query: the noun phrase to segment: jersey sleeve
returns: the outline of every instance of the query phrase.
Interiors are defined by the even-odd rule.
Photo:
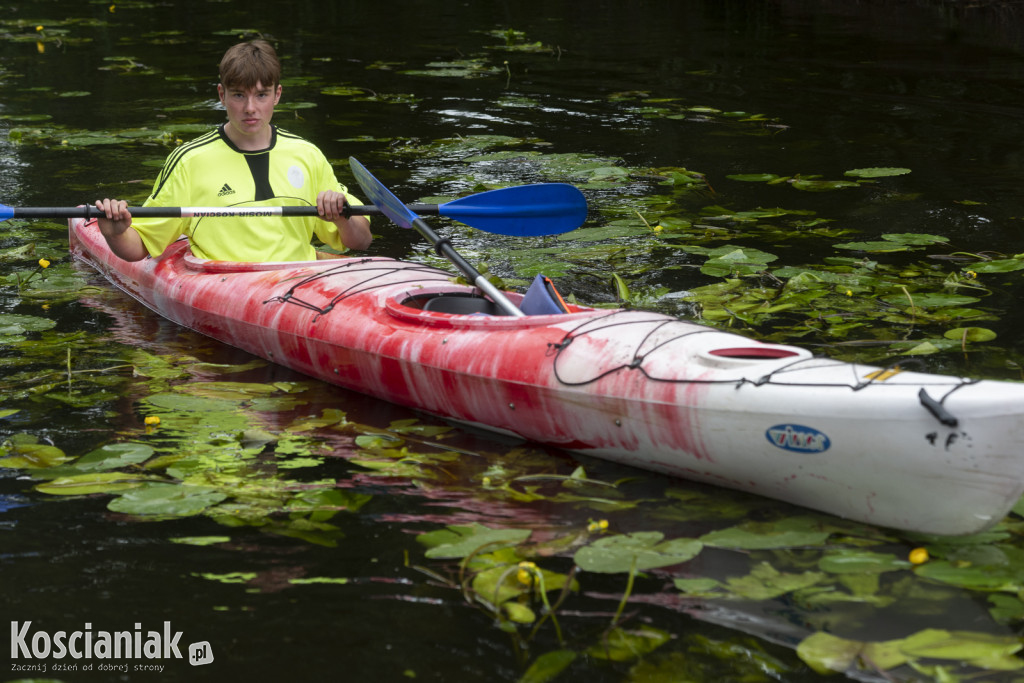
[[[167,247],[181,236],[185,234],[191,218],[133,218],[132,226],[139,234],[150,256],[159,256]],[[144,206],[162,206],[166,207],[187,206],[189,202],[188,184],[182,167],[178,165],[166,180],[161,181],[167,169],[163,170],[154,185],[153,191],[145,202]]]
[[[349,192],[347,187],[339,182],[328,160],[321,155],[321,161],[318,172],[317,195],[320,191],[331,190],[344,193],[347,203],[352,206],[362,206],[363,202],[357,197]],[[331,247],[340,251],[347,249],[341,239],[337,226],[332,222],[315,218],[314,232],[320,240]],[[315,195],[313,199],[315,203]]]

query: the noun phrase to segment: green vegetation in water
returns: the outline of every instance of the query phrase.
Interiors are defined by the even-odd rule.
[[[230,379],[263,361],[217,368],[187,356],[159,356],[133,349],[119,381],[135,386],[138,427],[115,440],[75,455],[21,432],[0,446],[0,466],[20,469],[35,479],[38,493],[54,496],[105,496],[107,509],[133,519],[154,521],[204,516],[230,530],[248,528],[331,548],[345,538],[335,520],[339,514],[358,514],[373,496],[338,487],[336,478],[316,475],[332,457],[324,439],[347,435],[356,450],[348,461],[382,481],[415,482],[420,490],[443,482],[446,493],[512,506],[561,505],[592,510],[592,522],[578,529],[458,524],[419,534],[425,564],[412,565],[493,618],[515,641],[523,657],[524,681],[549,679],[588,660],[607,660],[628,666],[637,680],[681,667],[679,645],[706,665],[706,676],[744,666],[719,660],[720,653],[740,654],[762,673],[794,674],[793,665],[746,636],[726,641],[693,634],[672,636],[654,623],[635,622],[628,607],[635,601],[663,594],[666,579],[685,603],[729,610],[732,603],[785,601],[800,607],[806,634],[796,652],[815,671],[844,671],[854,666],[897,675],[909,669],[944,680],[1023,668],[1018,638],[956,628],[927,628],[900,638],[877,642],[835,635],[833,623],[842,605],[901,610],[901,614],[933,614],[965,594],[986,597],[994,623],[1013,623],[1024,617],[1022,553],[1012,540],[1024,530],[1024,521],[1014,514],[989,533],[958,539],[901,535],[816,514],[782,514],[767,501],[742,494],[672,486],[655,498],[638,498],[628,493],[631,481],[592,480],[582,467],[559,475],[546,454],[526,448],[503,454],[468,453],[445,445],[452,429],[405,419],[382,430],[352,423],[338,410],[299,415],[277,430],[264,428],[260,415],[300,410],[309,387],[299,382],[257,383]],[[594,585],[619,577],[618,604],[599,630],[578,629],[575,602]],[[644,518],[705,527],[699,534],[669,538],[655,531],[617,531],[618,520],[634,519],[637,512]],[[711,573],[716,563],[694,563],[709,552],[733,554],[747,572]],[[197,578],[228,584],[254,586],[255,572],[197,572]],[[317,576],[288,579],[292,587],[348,585],[347,576]],[[170,539],[176,543],[201,546],[231,543],[233,532]],[[928,549],[926,561],[907,559],[913,546]]]
[[[906,356],[957,354],[951,362],[966,363],[980,356],[984,372],[1019,377],[1022,359],[992,343],[997,333],[985,325],[1003,317],[993,291],[1001,285],[984,277],[1024,270],[1024,256],[956,251],[948,237],[921,232],[886,233],[870,240],[851,240],[852,231],[806,207],[735,209],[715,203],[715,183],[704,174],[684,168],[629,168],[622,159],[550,152],[541,139],[483,135],[395,145],[393,156],[447,160],[436,179],[454,190],[443,195],[444,199],[524,181],[573,183],[587,193],[594,220],[576,231],[550,238],[482,240],[467,229],[463,252],[479,263],[507,265],[499,275],[507,282],[526,282],[539,272],[558,279],[559,288],[571,297],[582,288],[590,295],[587,305],[629,305],[695,317],[709,324],[735,328],[766,341],[815,344],[837,359],[891,364]],[[880,181],[896,182],[911,169],[882,167],[847,170],[848,181],[812,181],[815,192],[872,188]],[[753,174],[729,176],[735,180],[813,188],[784,175]],[[789,246],[831,251],[817,263],[794,263],[786,257]],[[667,272],[680,271],[676,278],[706,282],[676,292],[664,286]],[[606,282],[604,290],[594,289],[593,282]]]
[[[791,511],[744,495],[672,485],[656,499],[635,496],[626,482],[592,480],[582,467],[560,475],[549,454],[521,447],[498,456],[450,447],[448,427],[403,420],[383,430],[352,423],[336,409],[298,417],[271,429],[261,416],[298,413],[308,388],[300,384],[210,380],[211,371],[233,376],[252,366],[213,368],[193,358],[112,348],[105,336],[60,332],[46,310],[97,293],[80,272],[60,259],[53,228],[13,222],[0,251],[0,291],[12,304],[0,316],[0,420],[22,419],[30,406],[35,426],[68,407],[127,422],[115,439],[70,454],[37,435],[37,426],[14,428],[0,447],[0,466],[24,471],[42,496],[94,496],[120,518],[147,522],[206,517],[224,532],[171,538],[174,544],[216,547],[251,529],[331,548],[345,541],[340,516],[360,514],[371,495],[339,487],[330,446],[343,436],[352,446],[346,461],[368,479],[425,492],[442,489],[449,495],[519,510],[556,506],[589,512],[595,521],[582,528],[460,523],[419,534],[422,560],[413,567],[488,615],[514,641],[527,681],[547,681],[595,659],[628,666],[627,680],[774,680],[799,673],[757,639],[670,633],[631,615],[629,606],[645,601],[739,611],[744,603],[782,604],[805,634],[796,653],[816,673],[862,668],[885,677],[917,674],[946,682],[1020,671],[1019,638],[956,628],[929,628],[879,642],[854,637],[864,621],[888,611],[933,618],[964,599],[983,606],[992,623],[1017,629],[1024,618],[1023,506],[989,533],[962,539],[923,538]],[[1024,254],[989,254],[978,245],[952,245],[946,236],[908,232],[859,235],[805,204],[821,192],[870,193],[883,183],[898,184],[909,168],[860,168],[833,179],[811,174],[745,173],[716,178],[682,167],[632,167],[622,158],[556,150],[540,137],[468,135],[429,141],[395,139],[386,153],[395,166],[416,166],[445,198],[528,181],[568,181],[586,191],[595,218],[580,230],[558,237],[508,240],[450,227],[463,253],[519,283],[542,271],[589,304],[637,306],[696,317],[765,339],[817,343],[837,358],[885,360],[920,355],[964,356],[981,347],[993,373],[1019,368],[1019,359],[995,346],[994,324],[1004,311],[995,292],[1024,268]],[[209,126],[179,119],[159,128],[92,131],[53,125],[48,115],[5,115],[10,143],[54,149],[153,147],[154,164],[185,135]],[[713,126],[716,135],[767,136],[787,129],[777,118],[638,92],[620,92],[608,97],[626,116]],[[380,62],[368,66],[418,78],[504,78],[512,75],[503,53],[558,53],[511,28],[490,32],[502,57],[478,54],[415,65]],[[0,22],[12,41],[39,43],[41,52],[78,40],[71,22]],[[778,186],[780,206],[732,206],[715,188],[733,182]],[[416,95],[376,93],[358,85],[315,86],[320,94],[368,104],[416,104]],[[570,630],[576,599],[614,585],[610,610]],[[111,58],[101,67],[124,78],[152,75],[154,71],[133,57]],[[202,580],[251,587],[254,572],[197,572]],[[636,527],[638,518],[695,531],[672,538]],[[530,98],[500,94],[492,104],[502,111],[537,105]],[[289,585],[346,585],[347,576],[290,578]],[[790,256],[792,244],[826,254],[808,263]],[[42,91],[38,96],[88,99],[86,90]],[[165,108],[175,113],[209,109],[210,101]],[[730,574],[716,574],[714,556],[730,558]],[[910,549],[926,549],[926,560],[912,563]],[[674,272],[687,288],[665,287]],[[227,29],[222,35],[250,35],[255,29]],[[42,271],[36,264],[46,254],[54,263]],[[298,100],[291,112],[315,106]],[[175,41],[174,34],[140,39]]]

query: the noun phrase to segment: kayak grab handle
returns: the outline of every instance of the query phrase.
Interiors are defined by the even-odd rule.
[[[940,401],[937,401],[933,398],[922,388],[918,394],[921,404],[935,417],[944,425],[954,428],[958,426],[958,419],[946,410]]]

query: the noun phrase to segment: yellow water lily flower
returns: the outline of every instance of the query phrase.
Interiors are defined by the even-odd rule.
[[[609,524],[605,518],[600,520],[593,520],[588,524],[587,531],[590,533],[595,533],[607,531]]]
[[[147,426],[158,426],[162,420],[157,416],[146,416],[143,423]]]
[[[49,267],[51,262],[46,259],[41,259],[37,262],[39,266],[44,269]]]
[[[517,580],[524,585],[530,585],[533,581],[533,576],[538,570],[537,565],[530,561],[519,562],[517,574]]]
[[[911,563],[915,565],[923,564],[929,560],[929,554],[926,548],[919,547],[913,549],[909,554],[908,558]]]

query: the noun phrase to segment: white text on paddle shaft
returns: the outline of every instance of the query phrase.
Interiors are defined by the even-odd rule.
[[[197,218],[212,217],[265,217],[281,215],[281,211],[265,210],[226,210],[206,209],[191,211],[183,209],[181,213],[182,217],[193,217]]]
[[[92,623],[85,623],[83,630],[59,631],[52,635],[44,631],[30,633],[31,621],[21,622],[11,621],[11,659],[23,658],[40,659],[50,657],[61,659],[67,656],[77,659],[143,658],[154,659],[175,657],[181,660],[182,656],[177,644],[182,635],[182,631],[172,631],[170,621],[163,622],[163,632],[150,630],[143,635],[141,623],[134,623],[134,631],[92,631]]]

